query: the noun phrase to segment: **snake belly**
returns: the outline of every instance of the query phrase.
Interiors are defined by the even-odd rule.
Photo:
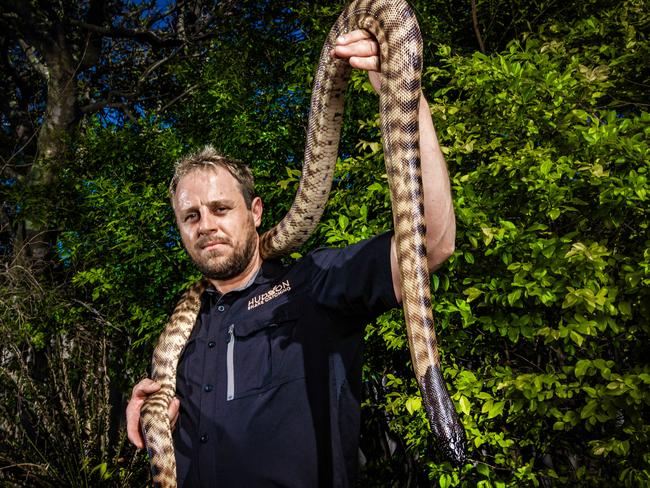
[[[348,63],[330,56],[337,37],[356,29],[366,29],[379,41],[382,72],[380,111],[385,160],[390,190],[407,335],[414,369],[434,438],[434,448],[457,466],[466,458],[465,434],[443,380],[432,314],[425,241],[426,232],[419,152],[419,133],[418,116],[422,59],[422,40],[416,18],[410,6],[403,0],[357,0],[348,5],[330,31],[323,48],[314,83],[302,175],[297,194],[287,215],[273,228],[260,237],[260,252],[263,259],[284,255],[304,243],[320,220],[330,192],[337,156],[345,93],[351,69]],[[162,488],[176,488],[176,465],[167,409],[175,393],[176,369],[180,355],[198,316],[201,295],[207,283],[200,281],[187,291],[180,300],[159,340],[153,355],[152,378],[161,384],[161,389],[146,400],[141,411],[141,423],[150,460],[153,485]]]

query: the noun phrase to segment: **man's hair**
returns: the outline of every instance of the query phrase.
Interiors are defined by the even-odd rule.
[[[246,206],[250,209],[255,196],[254,185],[254,179],[248,166],[244,163],[238,160],[219,154],[210,144],[198,151],[182,158],[176,163],[173,177],[169,186],[169,193],[173,207],[177,186],[181,178],[195,170],[208,169],[214,169],[220,167],[228,171],[236,180],[239,183]]]

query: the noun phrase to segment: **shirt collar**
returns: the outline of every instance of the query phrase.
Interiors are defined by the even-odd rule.
[[[283,268],[282,263],[278,260],[264,260],[262,264],[248,282],[241,286],[228,292],[226,295],[231,293],[244,291],[253,285],[259,285],[267,283],[273,280],[277,276],[279,275]],[[207,286],[206,290],[209,294],[218,297],[223,296],[211,283]]]
[[[256,277],[254,281],[255,284],[264,284],[269,282],[279,276],[284,268],[280,260],[264,260]]]

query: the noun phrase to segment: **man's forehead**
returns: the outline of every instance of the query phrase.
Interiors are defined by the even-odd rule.
[[[195,178],[205,178],[213,175],[221,177],[225,174],[230,175],[230,173],[222,167],[218,165],[206,165],[204,166],[197,166],[192,168],[188,170],[181,176],[179,180],[179,185],[185,180]]]
[[[178,208],[187,208],[198,203],[206,199],[208,201],[221,199],[227,196],[231,198],[237,195],[241,195],[241,190],[237,181],[227,170],[218,166],[195,169],[182,176],[178,183],[175,194],[175,198],[177,202]]]
[[[177,191],[175,196],[176,202],[176,207],[179,209],[186,209],[192,207],[192,202],[190,198],[190,194],[188,190],[182,188],[178,191]]]

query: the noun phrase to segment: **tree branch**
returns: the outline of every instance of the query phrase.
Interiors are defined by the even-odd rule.
[[[46,65],[39,60],[34,47],[29,45],[24,39],[18,39],[18,43],[23,50],[30,64],[41,77],[46,81],[48,81],[50,76],[49,70]]]
[[[80,60],[80,65],[81,69],[86,69],[96,64],[100,59],[102,48],[102,38],[98,34],[89,32],[86,35],[84,48]],[[105,0],[90,0],[88,12],[86,18],[87,22],[94,25],[102,24],[106,20],[105,5]]]
[[[161,38],[153,32],[148,30],[141,30],[129,29],[121,27],[105,27],[76,20],[71,18],[70,22],[74,25],[86,30],[92,32],[108,37],[126,39],[133,39],[144,42],[156,47],[178,47],[183,44],[180,40],[173,38]]]
[[[163,58],[155,62],[150,66],[142,73],[138,79],[138,86],[140,86],[150,74],[161,66],[169,61],[177,55],[180,49],[175,49],[170,55]]]
[[[180,1],[173,5],[165,11],[161,12],[157,15],[152,16],[148,20],[146,24],[147,28],[152,28],[152,26],[161,20],[171,15],[180,9],[184,4],[184,2]]]
[[[471,5],[472,21],[473,27],[479,46],[481,53],[485,53],[485,45],[483,40],[481,34],[479,26],[478,21],[477,7],[476,0],[471,0]]]
[[[121,109],[124,113],[133,123],[137,123],[137,118],[133,114],[126,103],[122,102],[101,101],[101,102],[92,103],[85,106],[80,109],[82,113],[87,113],[96,112],[104,108],[116,108]]]
[[[201,86],[206,84],[206,82],[201,82],[193,85],[188,88],[165,105],[156,112],[158,113],[162,113],[175,103],[189,94]]]

